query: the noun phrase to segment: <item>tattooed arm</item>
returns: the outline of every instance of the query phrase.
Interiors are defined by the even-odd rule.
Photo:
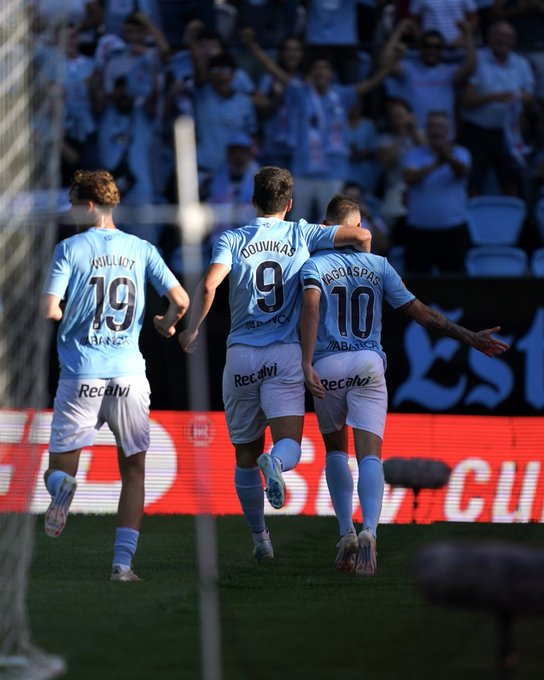
[[[476,332],[470,330],[455,323],[439,312],[426,305],[417,299],[415,299],[401,309],[427,330],[453,338],[476,349],[490,357],[500,355],[508,349],[509,345],[491,335],[500,331],[500,326]]]

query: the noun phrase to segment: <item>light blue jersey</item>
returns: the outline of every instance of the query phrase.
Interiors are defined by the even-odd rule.
[[[139,348],[138,341],[144,317],[146,287],[149,282],[161,296],[179,284],[173,273],[169,270],[154,245],[118,230],[92,228],[69,238],[56,245],[52,263],[43,292],[57,296],[65,300],[64,314],[59,326],[57,344],[62,378],[111,378],[145,373],[145,362]]]
[[[239,343],[259,347],[279,342],[286,343],[299,342],[298,327],[300,312],[300,297],[299,274],[300,268],[314,250],[332,248],[337,226],[331,227],[308,223],[304,220],[293,222],[261,217],[256,219],[249,225],[224,232],[214,246],[211,263],[222,264],[229,268],[231,326],[226,346]]]
[[[373,350],[380,354],[385,361],[386,357],[381,344],[382,306],[384,298],[395,310],[416,298],[407,290],[400,276],[384,257],[349,249],[330,250],[314,254],[302,267],[300,277],[304,289],[315,288],[321,290],[320,307],[320,317],[317,340],[314,355],[314,361],[337,352],[365,350]]]

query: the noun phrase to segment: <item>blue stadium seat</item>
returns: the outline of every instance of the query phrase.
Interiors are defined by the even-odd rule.
[[[479,196],[468,199],[468,225],[472,244],[476,246],[483,245],[516,245],[527,214],[527,208],[525,202],[519,198],[507,196]]]
[[[544,247],[534,250],[531,259],[531,270],[532,274],[536,277],[544,277]]]
[[[465,258],[465,266],[467,273],[471,276],[491,276],[506,277],[525,276],[528,272],[529,259],[526,252],[522,249],[514,246],[490,245],[483,246],[475,246],[469,249]]]

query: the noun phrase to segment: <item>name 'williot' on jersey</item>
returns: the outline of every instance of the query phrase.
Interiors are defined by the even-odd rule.
[[[226,346],[239,343],[254,346],[264,346],[276,342],[299,343],[298,328],[300,305],[299,271],[312,252],[333,247],[334,236],[339,226],[326,227],[316,224],[310,224],[303,220],[291,222],[277,218],[257,217],[251,224],[224,232],[214,246],[211,263],[222,264],[229,268],[229,300],[231,315],[231,327]]]

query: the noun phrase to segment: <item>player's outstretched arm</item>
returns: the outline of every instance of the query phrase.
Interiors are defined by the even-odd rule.
[[[334,236],[334,247],[339,248],[351,245],[362,252],[370,252],[371,246],[372,234],[368,229],[358,226],[340,225]]]
[[[472,331],[455,323],[436,310],[429,307],[417,299],[415,299],[402,308],[408,315],[425,328],[453,338],[480,351],[490,357],[501,355],[509,348],[508,344],[492,336],[500,331],[500,326],[495,327],[477,332]]]
[[[48,320],[59,321],[63,317],[63,312],[60,306],[61,302],[61,298],[58,296],[50,294],[43,294],[40,301],[39,311],[41,317]]]
[[[164,315],[156,315],[153,320],[154,326],[158,333],[168,338],[175,335],[176,329],[175,327],[179,320],[184,316],[188,309],[190,303],[188,295],[181,285],[178,285],[168,291],[166,294],[168,301],[168,309]]]
[[[302,364],[306,385],[311,394],[315,397],[322,399],[325,395],[325,391],[322,385],[319,377],[312,364],[313,355],[316,343],[319,320],[319,303],[321,292],[316,289],[306,289],[303,293],[300,326],[300,332],[302,355]]]
[[[214,301],[217,288],[229,273],[229,269],[225,265],[215,263],[210,265],[204,277],[200,282],[197,287],[193,300],[188,328],[179,334],[178,340],[183,351],[189,353],[193,353],[197,348],[198,329],[206,317]]]

